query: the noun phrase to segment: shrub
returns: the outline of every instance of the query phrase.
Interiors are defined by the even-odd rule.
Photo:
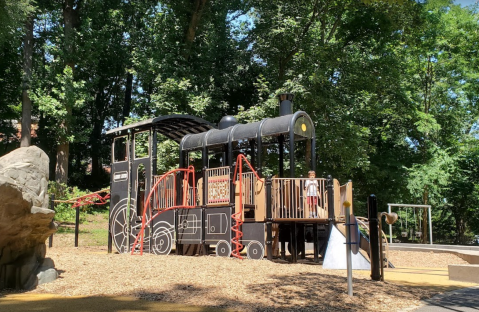
[[[55,200],[60,200],[64,201],[79,197],[91,193],[89,190],[81,190],[76,187],[70,187],[65,184],[54,182],[56,181],[49,181],[49,194],[55,196]],[[72,208],[73,204],[71,203],[55,203],[55,220],[61,222],[75,223],[76,209]],[[92,210],[92,205],[86,205],[80,207],[80,216],[80,222],[83,222],[85,219],[85,213]]]

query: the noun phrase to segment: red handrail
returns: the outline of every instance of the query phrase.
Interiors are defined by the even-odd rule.
[[[187,169],[181,168],[172,170],[163,175],[155,184],[152,188],[146,200],[145,207],[143,211],[142,220],[142,225],[141,229],[136,238],[131,251],[132,256],[135,252],[135,247],[140,240],[140,255],[144,254],[143,253],[144,233],[146,226],[150,224],[158,215],[169,210],[180,208],[188,209],[195,208],[194,203],[196,203],[196,192],[193,192],[193,206],[187,205],[189,181],[190,175],[192,176],[193,186],[195,182],[195,171],[193,166],[189,166]],[[171,174],[174,174],[178,172],[186,172],[186,173],[183,179],[183,196],[181,205],[175,205],[160,210],[154,215],[146,223],[146,215],[147,209],[152,214],[150,202],[151,197],[154,193],[160,182]],[[175,195],[174,199],[176,202],[176,187],[175,190],[174,196]],[[176,182],[176,175],[174,175],[175,179],[174,182]],[[172,184],[176,186],[176,183]]]
[[[242,161],[243,159],[250,168],[259,181],[263,182],[253,167],[247,159],[243,154],[239,154],[237,158],[236,165],[234,173],[234,184],[236,184],[237,178],[237,171],[239,167],[239,212],[232,214],[232,219],[235,220],[235,224],[230,228],[235,234],[231,240],[231,244],[235,246],[231,254],[235,257],[239,259],[244,259],[240,254],[240,250],[244,247],[240,242],[240,240],[243,234],[240,228],[243,223],[242,218],[243,207],[242,200]]]

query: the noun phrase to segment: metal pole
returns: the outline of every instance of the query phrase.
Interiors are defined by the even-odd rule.
[[[370,195],[368,199],[368,216],[370,227],[370,248],[371,276],[372,280],[380,281],[380,277],[379,250],[378,252],[379,246],[379,237],[377,213],[377,201],[375,195]]]
[[[284,177],[284,135],[280,135],[278,138],[279,148],[279,177],[282,178]]]
[[[313,246],[314,252],[314,263],[319,263],[319,257],[318,238],[318,225],[319,224],[315,223],[313,225],[313,240],[314,248]]]
[[[383,242],[381,234],[382,228],[382,213],[378,213],[378,222],[379,226],[378,230],[379,240],[380,261],[380,280],[383,281],[384,281],[384,273],[383,254]]]
[[[350,208],[349,206],[345,208],[346,222],[345,227],[346,225],[346,245],[347,267],[347,276],[348,290],[348,294],[351,298],[353,296],[352,275],[352,269],[351,248],[351,243],[350,222]]]
[[[268,260],[272,260],[273,254],[272,256],[273,251],[272,244],[273,244],[272,239],[273,241],[272,232],[272,217],[271,196],[271,192],[272,184],[271,177],[267,177],[265,180],[266,188],[266,217],[267,239],[266,243],[267,247],[267,258]]]
[[[431,207],[430,205],[427,209],[429,213],[429,242],[432,246],[432,229],[431,212]]]
[[[75,247],[78,247],[78,235],[79,233],[80,211],[79,207],[76,207],[76,212],[75,229]]]
[[[392,224],[389,224],[389,236],[390,244],[392,244]],[[392,206],[388,205],[388,213],[391,214],[391,207]]]
[[[54,211],[55,211],[54,201],[55,197],[54,193],[53,195],[52,193],[50,200],[50,209]],[[53,244],[53,234],[51,234],[51,236],[49,238],[49,248],[51,248]],[[52,222],[54,219],[53,217],[53,219]]]
[[[291,254],[291,262],[293,263],[297,263],[297,231],[296,222],[292,222],[290,226],[290,234]]]

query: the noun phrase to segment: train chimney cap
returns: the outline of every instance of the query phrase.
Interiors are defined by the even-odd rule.
[[[293,104],[294,94],[290,93],[283,93],[278,95],[280,101],[279,108],[279,116],[283,116],[292,114],[293,112]]]
[[[285,101],[283,100],[287,100],[291,102],[292,102],[294,98],[294,94],[292,93],[283,93],[278,95],[280,102]]]
[[[238,121],[234,116],[229,115],[222,117],[222,118],[218,124],[218,129],[221,130],[228,128],[237,124],[238,124]]]

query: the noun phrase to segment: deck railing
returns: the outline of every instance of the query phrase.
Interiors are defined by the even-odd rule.
[[[257,179],[253,172],[245,172],[241,174],[243,175],[242,181],[243,183],[242,190],[243,199],[242,203],[245,205],[255,205],[256,183]]]
[[[154,190],[153,199],[153,209],[164,209],[176,205],[176,190],[175,175],[170,173],[167,177],[160,181],[158,185],[157,189]],[[153,185],[155,185],[164,175],[153,176]]]
[[[304,218],[314,217],[328,219],[326,179],[312,179],[318,183],[306,183],[310,179],[306,178],[272,178],[272,219]]]
[[[163,209],[171,207],[177,205],[176,196],[177,196],[176,189],[176,178],[174,174],[169,174],[165,179],[161,180],[157,188],[153,192],[153,209]],[[198,203],[193,202],[195,197],[194,194],[195,188],[191,186],[188,186],[187,202],[185,203],[189,206],[194,206]],[[157,175],[153,177],[153,185],[155,185],[164,175]]]

